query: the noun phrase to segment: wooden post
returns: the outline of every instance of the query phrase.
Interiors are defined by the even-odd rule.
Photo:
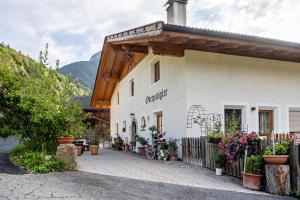
[[[267,191],[272,194],[286,196],[290,195],[291,191],[290,180],[290,170],[289,165],[265,165],[266,176],[267,184]]]
[[[294,144],[296,145],[291,145],[290,152],[290,158],[289,160],[290,164],[291,176],[291,180],[292,190],[294,191],[300,192],[300,173],[299,156],[299,148],[298,150],[299,144]]]

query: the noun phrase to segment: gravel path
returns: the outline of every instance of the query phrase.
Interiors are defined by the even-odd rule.
[[[44,175],[34,175],[30,174],[22,175],[14,175],[0,174],[0,200],[21,200],[30,199],[34,200],[57,199],[75,200],[79,199],[90,200],[98,199],[105,200],[172,200],[191,200],[195,199],[208,200],[277,200],[291,200],[294,198],[276,196],[261,194],[253,194],[220,190],[185,186],[147,181],[138,180],[83,172],[68,172],[64,173],[52,173]]]

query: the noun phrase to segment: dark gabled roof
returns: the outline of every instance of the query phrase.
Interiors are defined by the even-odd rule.
[[[182,26],[169,24],[164,24],[163,27],[163,31],[167,31],[181,33],[192,34],[206,36],[210,36],[220,38],[232,39],[244,41],[249,42],[261,43],[264,44],[275,45],[292,48],[299,48],[300,50],[300,43],[293,42],[284,40],[274,39],[270,38],[251,35],[237,33],[221,31],[216,30],[199,28],[193,27]]]
[[[182,57],[185,55],[185,50],[190,50],[207,52],[231,55],[266,59],[289,62],[300,63],[300,45],[299,43],[242,34],[220,31],[206,29],[167,24],[161,21],[157,22],[107,36],[104,41],[102,54],[95,82],[91,105],[100,108],[110,108],[111,104],[111,98],[118,82],[122,80],[131,70],[141,62],[148,53],[150,47],[154,55],[162,55]]]

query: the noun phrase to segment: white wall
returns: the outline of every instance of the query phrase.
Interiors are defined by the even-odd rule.
[[[215,113],[224,114],[224,108],[227,106],[237,106],[243,108],[243,126],[250,131],[258,131],[258,109],[274,109],[274,124],[275,132],[289,132],[289,108],[300,108],[300,65],[297,63],[293,63],[254,58],[226,55],[196,51],[185,51],[185,57],[180,58],[176,57],[156,56],[151,53],[128,74],[117,86],[114,92],[111,103],[111,133],[114,138],[116,131],[116,123],[119,122],[119,134],[123,139],[127,137],[130,142],[130,126],[131,122],[130,113],[134,113],[140,130],[141,120],[142,115],[146,118],[150,117],[150,121],[146,122],[146,131],[139,131],[138,134],[146,138],[150,137],[148,129],[151,125],[156,125],[156,119],[154,113],[161,111],[163,112],[163,130],[167,132],[167,138],[197,137],[200,136],[199,129],[196,124],[190,129],[186,129],[187,111],[191,105],[202,105],[206,108],[208,113]],[[163,89],[168,89],[168,96],[154,103],[146,104],[145,101],[147,96],[152,96]],[[158,60],[160,61],[161,73],[161,80],[153,84],[151,75],[152,65]],[[135,97],[129,97],[129,83],[132,78],[135,82]],[[122,133],[122,121],[126,120],[126,132]],[[118,92],[120,97],[120,104],[117,106],[117,96]],[[256,107],[256,111],[251,111],[251,107]]]
[[[184,58],[155,56],[151,52],[146,58],[133,69],[117,86],[114,92],[111,103],[111,132],[112,136],[115,136],[116,130],[116,122],[119,122],[119,133],[122,138],[128,138],[130,142],[130,126],[131,122],[130,113],[134,113],[137,121],[139,129],[138,134],[146,138],[150,137],[148,129],[151,125],[156,125],[156,118],[154,114],[156,112],[163,111],[163,130],[167,132],[166,138],[181,138],[186,134],[185,123],[186,117],[185,113],[186,109],[185,94],[185,88],[182,73],[184,72],[183,68],[184,64]],[[158,100],[154,103],[145,104],[146,96],[152,96],[163,89],[168,89],[168,95],[161,100]],[[159,60],[160,62],[160,67],[161,71],[160,76],[160,81],[153,84],[152,81],[151,72],[152,64]],[[135,85],[135,97],[129,97],[129,81],[134,79]],[[149,115],[151,120],[146,122],[146,131],[140,131],[141,121],[142,115],[147,119]],[[127,125],[125,133],[121,132],[123,119],[125,120]],[[120,104],[117,106],[117,95],[119,91]]]
[[[220,54],[195,51],[186,51],[185,57],[187,70],[186,81],[186,94],[188,106],[195,104],[200,104],[205,106],[209,112],[224,113],[224,105],[236,105],[243,106],[245,110],[245,114],[246,118],[244,124],[248,127],[249,131],[258,131],[258,109],[274,109],[274,132],[289,132],[288,107],[300,104],[300,64],[263,59]],[[189,134],[195,135],[195,132],[189,130]],[[251,107],[256,107],[256,111],[251,111]]]

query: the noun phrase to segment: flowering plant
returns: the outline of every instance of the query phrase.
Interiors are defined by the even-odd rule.
[[[248,133],[242,131],[238,131],[240,132],[233,133],[229,133],[224,137],[223,138],[219,144],[219,148],[221,152],[225,154],[225,155],[231,164],[237,161],[241,158],[243,158],[245,151],[245,149],[247,149],[248,155],[252,155],[256,154],[258,150],[257,146],[259,138],[258,134],[254,133],[256,132]]]

